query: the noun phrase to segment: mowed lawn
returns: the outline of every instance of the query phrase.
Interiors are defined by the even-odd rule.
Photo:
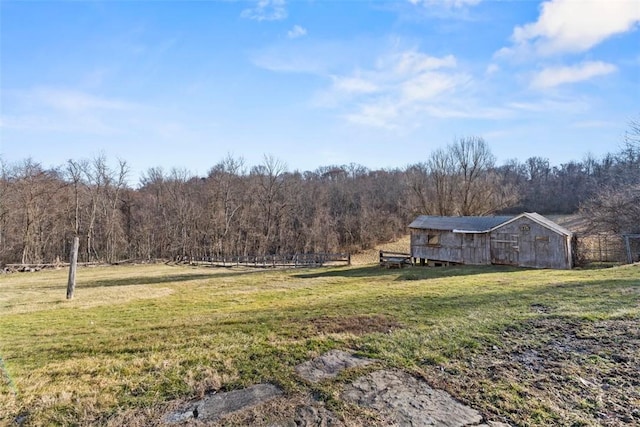
[[[485,267],[413,268],[392,271],[373,266],[286,270],[245,270],[155,264],[78,269],[75,299],[65,300],[67,270],[0,275],[0,355],[3,361],[0,382],[0,424],[18,421],[30,425],[148,424],[159,420],[170,405],[214,391],[233,390],[265,381],[279,385],[288,397],[310,392],[345,420],[358,420],[359,412],[336,398],[350,374],[314,386],[296,377],[294,366],[332,349],[346,349],[381,361],[377,366],[401,368],[422,377],[482,412],[489,419],[503,420],[515,425],[616,425],[639,420],[629,408],[629,421],[618,406],[640,407],[640,384],[628,378],[625,368],[634,365],[637,374],[640,309],[640,266],[562,271]],[[566,355],[566,369],[544,364]]]

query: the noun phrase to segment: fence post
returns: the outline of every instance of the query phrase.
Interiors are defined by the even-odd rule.
[[[70,300],[73,298],[76,282],[76,273],[77,263],[79,244],[79,237],[75,235],[73,242],[72,248],[70,256],[70,266],[68,282],[67,287],[66,299]]]
[[[630,236],[628,235],[624,235],[625,246],[627,257],[627,262],[628,264],[632,264],[633,263],[633,259],[630,244]]]

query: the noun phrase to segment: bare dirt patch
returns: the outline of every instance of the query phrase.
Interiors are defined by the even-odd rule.
[[[355,315],[357,316],[333,317],[320,317],[311,320],[312,326],[316,332],[321,334],[342,333],[348,333],[359,336],[371,333],[389,333],[396,329],[402,328],[404,326],[390,317],[379,315]]]
[[[310,361],[298,365],[295,369],[297,374],[306,380],[315,383],[327,379],[336,377],[341,372],[346,369],[365,366],[374,362],[374,360],[365,358],[359,358],[348,352],[340,350],[333,350],[325,354]]]
[[[534,424],[539,425],[624,426],[640,424],[640,381],[638,367],[640,363],[640,326],[636,320],[625,319],[596,321],[548,317],[535,319],[505,330],[500,344],[490,346],[488,351],[472,353],[462,362],[426,366],[426,375],[433,386],[445,389],[474,406],[493,413],[502,413],[518,425]],[[503,399],[504,394],[515,395],[516,399]],[[505,401],[520,402],[506,406]]]

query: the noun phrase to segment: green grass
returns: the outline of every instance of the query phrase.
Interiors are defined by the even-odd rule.
[[[280,385],[289,396],[310,391],[319,396],[333,396],[346,378],[312,387],[294,376],[294,366],[333,348],[350,349],[380,360],[383,366],[402,368],[430,379],[487,414],[521,425],[552,425],[564,421],[590,424],[592,402],[584,398],[574,411],[553,403],[553,395],[537,395],[532,385],[511,383],[511,378],[474,377],[473,362],[492,351],[511,350],[525,342],[504,337],[524,336],[533,321],[559,318],[580,325],[619,319],[640,320],[640,267],[618,267],[599,270],[552,271],[489,267],[421,268],[386,270],[374,266],[309,270],[267,271],[201,268],[158,265],[81,268],[74,300],[65,300],[66,270],[0,276],[0,352],[3,374],[0,378],[0,423],[9,423],[22,414],[31,425],[105,424],[125,413],[137,417],[157,417],[171,400],[194,398],[212,390],[228,390],[266,381]],[[545,341],[546,335],[532,335],[528,346]],[[590,364],[607,364],[591,356]],[[337,411],[349,411],[335,402]]]

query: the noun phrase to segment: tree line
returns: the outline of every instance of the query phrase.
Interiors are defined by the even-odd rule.
[[[461,138],[446,147],[434,151],[424,161],[404,168],[372,170],[357,164],[321,167],[313,171],[289,171],[283,162],[267,155],[261,164],[248,167],[242,158],[227,156],[212,167],[205,176],[197,176],[183,169],[151,168],[143,174],[136,189],[128,185],[130,171],[126,161],[109,162],[104,156],[80,160],[71,160],[57,167],[47,168],[29,158],[13,164],[0,162],[0,263],[46,263],[67,259],[73,236],[80,236],[80,261],[114,262],[126,259],[157,259],[211,256],[244,256],[322,252],[356,252],[396,238],[406,233],[406,227],[416,215],[481,215],[534,211],[544,214],[574,213],[582,209],[599,229],[627,233],[636,227],[640,202],[640,129],[633,122],[622,148],[599,159],[590,156],[553,167],[546,158],[534,157],[524,161],[512,160],[499,166],[486,141],[478,137]]]

